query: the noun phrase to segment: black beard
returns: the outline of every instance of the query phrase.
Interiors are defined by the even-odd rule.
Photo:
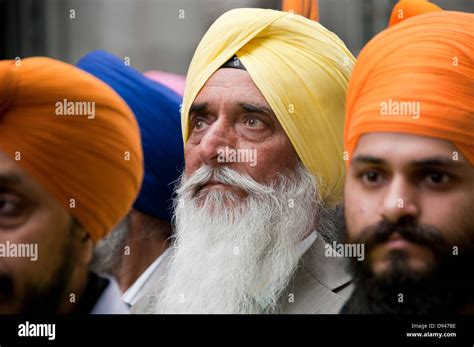
[[[76,259],[71,248],[72,244],[67,244],[64,250],[64,257],[61,265],[56,271],[49,286],[40,290],[31,288],[26,292],[25,300],[23,304],[23,310],[22,314],[32,315],[37,314],[55,314],[59,307],[61,301],[66,294],[66,291],[70,283],[75,264]]]
[[[26,285],[21,304],[18,314],[36,315],[41,314],[56,314],[60,303],[66,294],[66,290],[70,283],[77,256],[76,257],[74,246],[70,239],[67,239],[61,250],[61,260],[60,264],[56,269],[47,286],[40,287],[36,284],[30,283],[26,283]],[[15,284],[11,275],[7,273],[0,273],[0,301],[14,300],[15,290]],[[69,231],[72,235],[74,226],[71,226]]]
[[[462,307],[472,302],[474,298],[474,280],[472,269],[474,262],[474,240],[473,233],[467,230],[464,234],[469,239],[457,244],[463,246],[458,255],[453,255],[453,244],[446,241],[438,230],[432,227],[418,225],[409,219],[403,219],[396,223],[383,222],[362,232],[362,238],[354,241],[358,243],[364,243],[366,255],[376,246],[386,241],[392,234],[396,233],[408,240],[431,249],[435,257],[435,264],[433,269],[426,273],[417,273],[407,270],[405,260],[405,252],[392,252],[392,270],[388,273],[377,276],[372,272],[371,265],[368,261],[359,261],[355,258],[351,258],[350,269],[354,277],[355,289],[351,296],[341,310],[342,314],[453,314],[460,311]]]

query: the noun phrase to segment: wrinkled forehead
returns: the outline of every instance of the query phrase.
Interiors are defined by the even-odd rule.
[[[245,70],[228,68],[221,68],[216,71],[206,82],[196,97],[192,105],[224,101],[236,103],[241,102],[252,102],[264,105],[269,108],[271,108],[261,92],[253,81],[249,73]]]

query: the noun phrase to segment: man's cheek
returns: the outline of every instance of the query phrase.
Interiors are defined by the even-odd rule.
[[[356,226],[357,230],[361,230],[380,221],[382,217],[379,212],[379,209],[382,202],[379,198],[375,193],[368,194],[368,193],[363,191],[356,188],[352,195],[351,208],[351,221]]]
[[[360,204],[360,194],[356,190],[354,186],[351,181],[346,181],[345,193],[344,198],[344,204],[345,216],[347,231],[351,237],[351,238],[355,236],[355,231],[362,229],[360,225],[361,220],[364,217],[365,211]]]
[[[354,208],[347,208],[346,206],[345,217],[346,230],[345,233],[346,233],[345,237],[348,242],[350,242],[358,237],[359,231],[363,229],[361,228],[363,227],[359,226],[359,222],[358,218],[354,214]]]
[[[31,269],[31,264],[26,263],[24,259],[16,258],[9,258],[6,262],[2,262],[0,272],[0,299],[2,307],[14,310],[20,308],[21,304],[25,299],[25,290],[27,281],[32,282],[36,276],[32,275],[39,272],[38,269]]]
[[[466,236],[462,230],[466,230],[466,222],[471,221],[471,232],[474,233],[474,224],[472,216],[472,204],[468,209],[468,206],[459,201],[444,199],[425,198],[422,201],[421,209],[422,213],[419,223],[425,225],[429,225],[440,231],[445,239],[451,243],[456,243],[460,240],[464,240]]]

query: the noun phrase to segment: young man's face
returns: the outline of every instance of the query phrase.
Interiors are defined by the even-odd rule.
[[[389,133],[373,133],[362,136],[353,155],[345,186],[346,240],[350,243],[365,243],[365,260],[367,267],[374,277],[389,277],[397,272],[421,278],[428,277],[437,270],[441,262],[455,262],[457,258],[445,259],[468,253],[472,257],[474,234],[474,169],[463,155],[451,142],[427,137]],[[444,259],[439,259],[442,253]]]
[[[61,300],[69,294],[65,292],[76,267],[78,235],[73,228],[73,223],[70,214],[41,186],[21,169],[19,165],[0,151],[0,250],[10,249],[8,253],[0,253],[0,313],[19,313],[32,311],[41,312],[55,312]],[[13,249],[21,250],[26,257],[13,256]]]

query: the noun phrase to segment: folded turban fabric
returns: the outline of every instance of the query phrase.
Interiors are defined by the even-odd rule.
[[[181,97],[168,88],[146,77],[132,67],[125,65],[123,60],[109,53],[102,51],[94,51],[81,58],[77,64],[78,67],[92,74],[112,87],[125,101],[133,111],[140,127],[144,157],[145,171],[142,188],[134,205],[135,209],[158,218],[171,221],[172,209],[172,198],[174,183],[178,178],[184,166],[184,156],[180,120],[180,109]]]
[[[143,160],[138,126],[132,112],[122,99],[106,84],[74,66],[48,58],[36,57],[21,60],[0,62],[0,150],[17,162],[19,166],[38,181],[85,229],[95,242],[103,237],[126,215],[139,191],[143,175]]]
[[[346,88],[354,60],[353,56],[339,38],[318,23],[298,15],[279,11],[264,9],[236,9],[223,14],[209,29],[199,44],[193,58],[188,72],[182,111],[182,124],[184,140],[187,140],[189,133],[189,109],[200,90],[213,73],[234,55],[240,60],[274,112],[305,167],[316,176],[319,182],[320,196],[329,204],[341,201],[344,175],[343,148],[343,131],[345,98]]]
[[[185,83],[185,77],[180,75],[161,71],[155,70],[151,70],[142,73],[147,77],[169,88],[178,94],[178,95],[183,96]]]
[[[421,14],[432,12],[438,12],[443,10],[436,5],[425,0],[400,0],[394,7],[392,11],[391,16],[389,20],[389,26],[392,26],[404,20],[415,16]]]
[[[345,134],[344,143],[350,159],[361,135],[374,132],[390,132],[410,134],[442,139],[452,141],[474,166],[474,14],[444,11],[424,14],[410,18],[387,29],[376,36],[364,47],[359,56],[350,81],[347,98]],[[381,106],[389,103],[418,102],[420,109],[419,118],[395,113],[382,115]]]

